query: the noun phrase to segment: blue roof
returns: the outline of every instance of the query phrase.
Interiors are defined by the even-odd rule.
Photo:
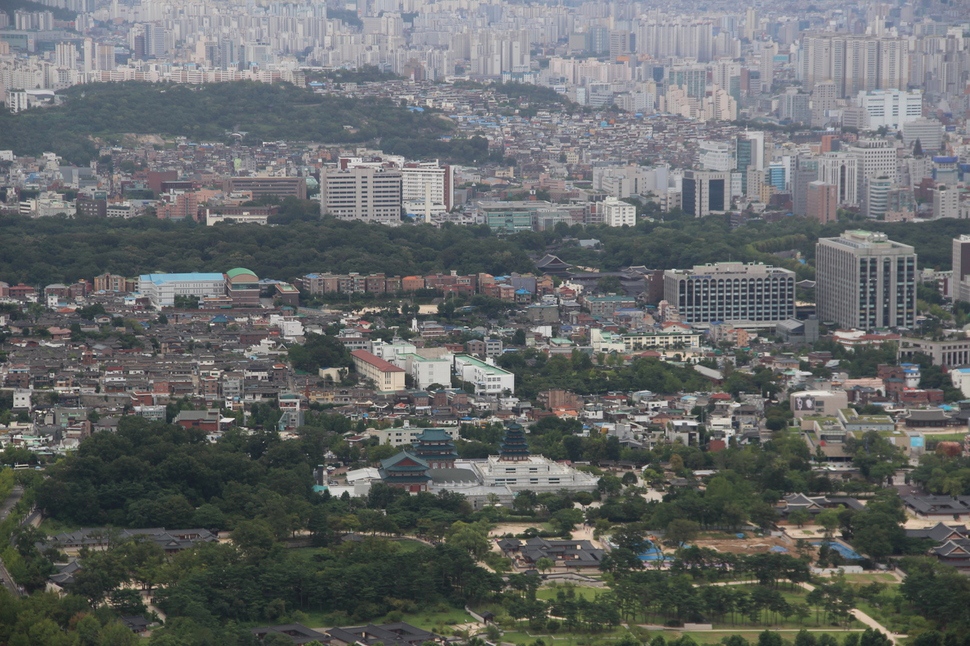
[[[201,281],[220,281],[225,279],[223,273],[171,273],[169,274],[146,274],[139,277],[140,280],[157,284],[162,284],[170,282]]]

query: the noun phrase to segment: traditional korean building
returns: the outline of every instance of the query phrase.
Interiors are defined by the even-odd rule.
[[[519,424],[513,421],[507,425],[506,432],[500,447],[500,451],[499,460],[512,462],[529,460],[530,454],[528,444],[523,427]]]
[[[396,455],[382,461],[379,470],[379,474],[382,481],[391,486],[413,492],[426,491],[431,479],[428,474],[429,466],[425,460],[406,451],[402,451]]]
[[[431,469],[450,469],[455,467],[455,461],[458,457],[454,442],[450,434],[443,429],[435,428],[426,428],[415,439],[414,449],[417,456],[426,462]]]

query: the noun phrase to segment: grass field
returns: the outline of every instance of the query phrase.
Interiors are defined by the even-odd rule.
[[[392,617],[396,621],[403,621],[422,629],[437,632],[452,626],[476,622],[464,609],[450,608],[442,611],[431,610],[415,613],[404,613],[402,617]],[[329,613],[315,612],[308,612],[305,624],[312,628],[331,628],[334,624]],[[391,618],[385,617],[368,622],[378,625],[391,622]]]
[[[81,529],[81,526],[68,524],[54,520],[50,518],[44,517],[40,525],[39,529],[49,535],[71,532]]]
[[[845,574],[844,577],[848,583],[865,585],[876,582],[891,585],[898,585],[898,581],[894,575],[886,572],[871,572],[873,573],[853,574]]]
[[[538,599],[547,600],[556,599],[559,591],[572,587],[577,597],[583,598],[587,600],[592,600],[601,594],[609,591],[609,588],[599,588],[579,585],[569,586],[554,583],[548,586],[544,586],[538,589],[536,595]]]
[[[753,644],[757,643],[760,635],[763,631],[742,630],[730,631],[690,631],[686,632],[672,631],[658,631],[652,634],[663,634],[668,642],[674,639],[678,639],[682,635],[688,635],[699,644],[720,644],[725,637],[736,634],[741,636]],[[838,631],[819,629],[807,629],[817,636],[823,633],[827,633],[835,637],[840,644],[846,635],[853,632],[859,633],[863,630]],[[799,630],[789,630],[769,628],[773,632],[779,632],[784,640],[791,642]]]

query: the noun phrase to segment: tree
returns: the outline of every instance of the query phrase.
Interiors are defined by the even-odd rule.
[[[671,545],[683,545],[688,543],[696,538],[700,530],[700,525],[695,521],[679,518],[670,521],[667,526],[664,538],[667,543]]]
[[[799,508],[793,511],[789,514],[789,521],[801,528],[805,524],[811,520],[811,514],[807,510]]]
[[[540,572],[544,573],[552,569],[555,565],[553,560],[547,557],[541,557],[535,562],[535,566]]]
[[[451,527],[446,537],[446,543],[467,551],[474,559],[482,559],[490,549],[491,545],[488,536],[488,527],[479,523],[471,524],[460,521],[456,521]]]
[[[316,373],[319,368],[344,367],[352,367],[352,361],[349,353],[344,345],[334,337],[316,334],[308,334],[303,345],[295,344],[288,349],[289,357],[294,369],[312,373]]]

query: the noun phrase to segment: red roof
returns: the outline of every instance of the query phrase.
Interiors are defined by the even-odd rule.
[[[371,365],[383,372],[406,372],[402,369],[369,352],[362,350],[356,350],[350,353],[352,357]]]

